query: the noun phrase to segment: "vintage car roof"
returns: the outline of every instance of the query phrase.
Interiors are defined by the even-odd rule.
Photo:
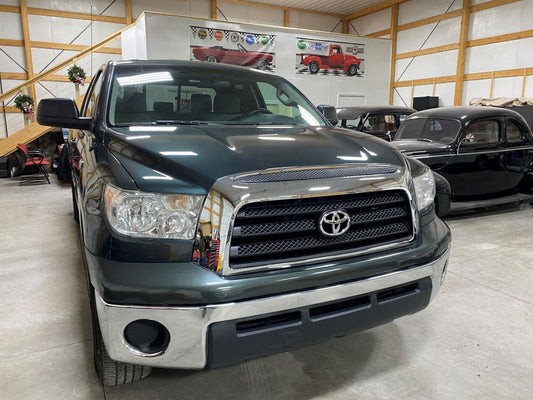
[[[413,113],[417,111],[408,107],[385,105],[362,105],[358,106],[343,107],[337,108],[337,114],[339,119],[352,119],[357,117],[357,116],[371,112],[374,113],[385,113],[389,112],[394,113]]]
[[[420,117],[429,118],[434,117],[456,119],[462,121],[463,123],[470,120],[484,117],[497,116],[510,116],[522,119],[522,116],[516,112],[512,110],[504,108],[483,106],[453,106],[449,107],[445,107],[435,108],[419,111],[409,117],[409,119]]]

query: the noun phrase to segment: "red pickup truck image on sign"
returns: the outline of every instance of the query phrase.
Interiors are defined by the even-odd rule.
[[[344,54],[341,46],[337,44],[331,44],[329,47],[329,55],[309,54],[301,54],[301,63],[308,67],[311,74],[316,74],[321,70],[340,70],[345,71],[348,75],[353,76],[357,74],[361,61],[361,60],[352,55]]]
[[[264,71],[273,62],[273,55],[269,53],[253,51],[248,51],[244,46],[237,42],[237,49],[227,49],[221,46],[205,47],[192,47],[192,53],[197,60],[216,63],[218,62],[243,66],[251,66]]]

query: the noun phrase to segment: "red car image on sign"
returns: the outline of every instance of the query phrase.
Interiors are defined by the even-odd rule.
[[[218,62],[243,66],[250,66],[262,70],[268,69],[273,60],[273,55],[269,53],[253,51],[249,51],[239,43],[237,45],[237,49],[227,49],[221,46],[203,47],[192,47],[192,53],[197,60],[216,63]]]

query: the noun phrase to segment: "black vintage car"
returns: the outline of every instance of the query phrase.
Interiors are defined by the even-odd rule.
[[[508,109],[489,107],[445,107],[417,112],[406,119],[398,131],[393,144],[405,154],[418,159],[443,176],[450,184],[449,205],[443,196],[437,198],[438,213],[442,216],[450,212],[527,200],[531,200],[533,169],[533,137],[530,129],[521,115]]]
[[[356,106],[337,108],[337,114],[339,122],[338,125],[342,127],[359,131],[373,135],[388,141],[393,140],[395,134],[401,123],[410,115],[417,111],[407,107],[380,105],[363,105],[361,106]]]

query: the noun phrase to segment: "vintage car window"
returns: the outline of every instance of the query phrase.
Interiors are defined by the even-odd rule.
[[[436,118],[414,118],[407,120],[400,126],[394,140],[421,140],[437,142],[445,144],[448,144],[454,141],[460,129],[460,123],[455,120]]]
[[[120,126],[166,124],[196,124],[200,123],[232,125],[295,125],[322,126],[327,124],[322,115],[290,84],[276,76],[267,74],[260,76],[256,74],[238,73],[231,70],[214,72],[210,69],[151,66],[133,66],[125,65],[117,69],[113,78],[108,113],[108,121],[111,126]]]
[[[507,119],[506,122],[505,129],[506,139],[507,143],[511,144],[515,144],[522,143],[524,138],[522,134],[522,130],[520,128],[517,124],[517,123],[511,120]]]
[[[362,131],[371,133],[376,132],[395,132],[396,128],[395,123],[395,115],[375,115],[373,116],[369,116],[364,122]]]
[[[472,135],[473,141],[463,143],[466,144],[495,144],[499,142],[499,125],[498,121],[494,120],[485,120],[481,121],[478,121],[471,124],[466,129],[463,137],[466,137],[466,135]]]
[[[385,124],[384,129],[387,132],[394,133],[396,130],[396,116],[391,114],[392,115],[384,115]]]
[[[412,114],[400,114],[399,117],[399,123],[401,124]]]
[[[348,119],[340,121],[338,125],[341,126],[351,129],[357,129],[361,121],[361,117],[359,117],[355,119]]]

